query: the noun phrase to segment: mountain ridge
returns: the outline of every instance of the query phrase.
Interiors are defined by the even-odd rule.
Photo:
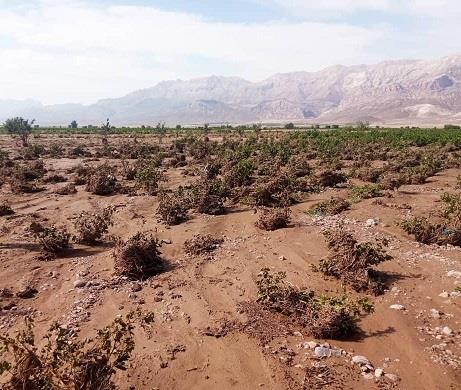
[[[169,124],[236,123],[279,121],[289,121],[311,123],[348,123],[366,119],[378,124],[405,123],[413,124],[459,122],[461,118],[461,54],[433,60],[407,60],[385,61],[371,65],[333,66],[314,72],[302,71],[276,74],[262,81],[252,82],[239,77],[210,76],[186,80],[181,79],[162,81],[151,87],[138,90],[118,98],[102,99],[91,105],[63,104],[46,106],[32,99],[26,101],[0,100],[0,121],[17,115],[35,119],[42,125],[64,125],[75,119],[81,124],[101,124],[108,116],[115,125],[146,125],[164,121]]]

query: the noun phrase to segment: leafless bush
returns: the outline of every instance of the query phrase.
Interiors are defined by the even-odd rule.
[[[169,225],[175,225],[179,224],[187,219],[188,215],[187,213],[188,209],[188,201],[181,190],[173,193],[161,192],[158,197],[159,201],[159,204],[157,212],[160,217],[165,224]]]
[[[117,180],[115,176],[115,172],[113,168],[106,164],[104,164],[92,170],[92,171],[87,178],[87,183],[86,190],[96,195],[109,195],[116,191],[117,187]]]
[[[62,252],[70,247],[70,243],[69,243],[71,235],[64,229],[61,229],[54,226],[46,227],[39,223],[34,222],[30,225],[29,229],[34,237],[40,244],[43,252],[48,255],[54,255],[58,254]]]
[[[203,235],[199,234],[190,239],[185,241],[184,246],[186,253],[193,255],[199,255],[209,253],[215,250],[223,242],[223,238],[216,238],[210,235]]]
[[[287,208],[263,208],[257,221],[256,226],[264,230],[271,231],[287,227],[290,221],[290,217],[291,211]]]
[[[76,218],[74,225],[77,233],[74,238],[76,242],[91,245],[98,243],[104,235],[108,232],[108,228],[113,225],[113,215],[115,211],[115,207],[109,206],[106,208],[92,212],[86,211],[80,213]]]
[[[327,258],[321,260],[318,269],[327,276],[332,276],[351,286],[355,291],[367,291],[376,294],[382,294],[385,287],[378,272],[371,268],[392,258],[384,251],[382,245],[367,242],[363,243],[358,243],[356,239],[341,228],[337,230],[324,232],[330,252]]]
[[[142,280],[159,273],[164,269],[164,262],[160,256],[159,245],[159,241],[150,234],[138,232],[125,242],[119,241],[116,246],[113,253],[115,265],[115,271],[117,275],[126,276],[130,278]]]

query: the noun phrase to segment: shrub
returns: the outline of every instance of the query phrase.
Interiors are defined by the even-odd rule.
[[[4,202],[0,204],[0,217],[12,215],[15,213],[9,204],[5,202]]]
[[[224,202],[228,195],[228,190],[222,180],[214,178],[216,179],[203,179],[194,185],[191,189],[190,202],[190,206],[195,208],[197,212],[210,215],[219,215],[224,214],[225,211]]]
[[[282,272],[271,274],[269,269],[263,269],[258,276],[257,284],[258,292],[258,301],[269,309],[291,317],[295,321],[306,329],[308,333],[317,338],[338,339],[344,339],[354,335],[358,330],[357,321],[362,313],[369,313],[373,312],[373,307],[366,299],[352,300],[347,297],[330,297],[322,295],[317,296],[314,292],[298,288],[286,282],[286,274]]]
[[[49,153],[51,157],[56,158],[62,157],[64,154],[64,148],[60,145],[55,143],[51,145],[49,149]]]
[[[30,225],[29,229],[32,233],[34,237],[40,244],[43,252],[48,255],[54,255],[58,254],[62,252],[70,247],[70,243],[69,243],[71,235],[64,229],[60,229],[54,226],[46,227],[39,223],[34,222]]]
[[[158,214],[164,223],[168,225],[177,225],[186,220],[188,216],[187,212],[188,210],[188,202],[185,198],[183,191],[178,191],[174,193],[161,192],[158,197],[159,201],[159,205],[157,211]]]
[[[340,214],[342,212],[349,209],[350,203],[346,200],[342,198],[336,197],[332,197],[332,198],[319,203],[311,208],[308,213],[312,215],[329,216]]]
[[[347,176],[343,173],[339,171],[330,170],[326,169],[315,174],[315,178],[314,180],[316,185],[323,187],[335,187],[340,184],[347,182]]]
[[[422,217],[412,217],[404,220],[399,223],[400,227],[408,234],[414,235],[416,241],[429,245],[431,244],[444,245],[449,244],[457,246],[461,246],[461,230],[447,227],[439,223],[431,223],[428,218]]]
[[[210,235],[205,235],[197,234],[191,239],[185,241],[184,246],[186,253],[193,255],[199,255],[209,253],[215,250],[223,242],[223,238],[216,238]]]
[[[378,197],[382,196],[381,189],[379,185],[373,184],[365,184],[367,185],[359,186],[354,186],[352,189],[351,193],[351,197],[353,201],[358,202],[365,199],[369,199]]]
[[[74,184],[73,183],[69,183],[56,189],[55,192],[56,194],[61,195],[66,195],[73,194],[77,192],[77,190]]]
[[[91,193],[97,195],[109,195],[113,193],[117,188],[117,178],[116,180],[114,169],[106,164],[103,164],[90,172],[89,176],[87,176],[87,185],[86,190]]]
[[[94,338],[87,338],[82,341],[73,340],[73,332],[57,323],[53,324],[43,339],[43,347],[37,346],[32,319],[26,318],[26,329],[17,332],[16,336],[0,335],[0,375],[5,375],[8,380],[5,389],[14,390],[24,389],[35,390],[47,389],[52,390],[90,389],[105,390],[113,390],[117,388],[111,379],[117,370],[125,370],[135,345],[133,332],[134,326],[134,316],[131,312],[125,319],[117,318],[108,326],[99,330]],[[148,321],[153,321],[151,315]]]
[[[241,159],[234,165],[230,169],[224,176],[224,180],[226,185],[230,188],[244,186],[242,185],[247,185],[251,183],[251,176],[254,170],[253,163],[248,159]]]
[[[32,131],[32,127],[34,120],[30,122],[20,117],[14,117],[16,118],[7,119],[4,125],[5,128],[8,133],[13,136],[18,136],[21,140],[24,147],[28,146],[28,140],[30,135]]]
[[[287,227],[290,221],[290,217],[291,211],[287,208],[264,208],[257,221],[256,226],[261,229],[268,231],[271,231]]]
[[[164,269],[164,262],[160,256],[159,245],[159,241],[149,234],[138,232],[125,242],[119,241],[116,246],[113,253],[115,265],[115,272],[117,275],[124,276],[135,279],[142,280],[159,273]]]
[[[158,191],[160,182],[165,181],[165,176],[161,170],[157,168],[157,163],[151,161],[141,168],[136,172],[136,183],[137,187],[143,190],[150,195],[156,195]]]
[[[76,242],[89,245],[93,245],[99,242],[103,236],[108,232],[108,228],[113,225],[113,215],[115,211],[115,207],[109,206],[106,208],[92,212],[86,211],[80,213],[76,218],[74,226],[77,232],[76,236],[74,238]]]
[[[377,295],[383,293],[385,286],[378,272],[371,267],[391,259],[389,255],[385,253],[382,245],[374,244],[368,242],[360,243],[349,233],[345,232],[342,228],[337,230],[324,232],[330,252],[327,258],[321,260],[318,269],[324,274],[328,276],[332,276],[351,286],[356,291],[364,291],[371,292]]]
[[[67,181],[67,178],[61,175],[55,174],[48,176],[43,179],[43,182],[48,183],[56,184],[57,183],[62,183]]]

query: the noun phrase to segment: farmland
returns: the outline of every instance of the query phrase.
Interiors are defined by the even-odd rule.
[[[0,135],[1,230],[0,257],[0,346],[10,345],[9,351],[0,350],[1,384],[7,388],[67,388],[176,389],[318,389],[459,389],[461,364],[460,327],[461,277],[461,131],[457,129],[228,129],[108,129],[35,129],[25,142],[5,134]]]

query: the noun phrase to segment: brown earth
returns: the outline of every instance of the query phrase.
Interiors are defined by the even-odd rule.
[[[346,193],[348,189],[330,189],[292,207],[292,224],[287,228],[270,232],[260,231],[254,224],[257,217],[252,209],[234,206],[223,216],[195,215],[184,223],[170,228],[157,221],[157,197],[120,195],[102,197],[90,194],[80,185],[76,194],[60,196],[52,192],[57,185],[47,185],[46,191],[34,194],[11,195],[5,185],[2,189],[2,199],[8,199],[16,214],[1,219],[0,266],[0,288],[9,288],[15,292],[27,285],[37,288],[38,294],[32,299],[12,298],[17,309],[0,311],[1,332],[9,332],[22,326],[22,317],[28,313],[34,317],[38,334],[43,334],[54,320],[77,327],[82,337],[109,323],[114,317],[139,307],[156,313],[152,336],[148,338],[143,332],[136,332],[136,346],[131,368],[117,377],[118,388],[155,389],[299,389],[306,388],[363,389],[383,388],[414,389],[461,389],[461,352],[460,297],[440,298],[439,293],[453,291],[457,280],[446,275],[450,270],[461,271],[461,248],[421,245],[405,234],[395,223],[408,213],[400,205],[409,205],[416,214],[428,212],[446,189],[454,189],[459,170],[453,169],[439,173],[423,185],[404,186],[382,201],[389,206],[375,204],[372,198],[353,205],[350,210],[334,217],[311,217],[304,212],[318,201]],[[384,368],[384,372],[398,375],[399,381],[364,379],[349,355],[338,358],[316,359],[312,350],[300,347],[302,342],[314,340],[299,329],[295,331],[276,315],[256,311],[253,315],[242,310],[242,304],[254,302],[257,294],[255,281],[261,269],[267,267],[275,271],[285,271],[290,282],[316,291],[342,294],[344,289],[336,280],[324,278],[312,269],[328,251],[321,231],[342,221],[360,240],[382,238],[389,239],[388,252],[394,259],[377,267],[390,276],[389,291],[379,297],[370,297],[376,311],[359,321],[363,334],[350,341],[320,340],[354,355],[365,355],[374,366]],[[75,244],[65,257],[46,262],[36,260],[39,249],[23,229],[36,215],[72,230],[72,217],[80,211],[108,204],[116,206],[115,223],[109,234],[126,238],[139,231],[154,231],[159,238],[168,241],[162,245],[162,255],[170,263],[166,272],[142,282],[140,291],[129,281],[114,283],[112,251],[110,242],[93,248]],[[224,237],[224,242],[211,258],[186,255],[182,243],[198,233]],[[78,164],[82,159],[45,159],[47,168],[64,175],[67,169]],[[325,366],[325,386],[313,381],[309,367],[319,363]],[[176,186],[185,180],[180,169],[168,169],[168,186]],[[433,328],[447,326],[453,330],[454,335],[444,336]],[[10,138],[1,137],[0,148],[13,148]],[[76,279],[94,282],[82,288],[73,288]],[[402,304],[406,310],[393,310],[388,307],[393,304]],[[368,218],[377,218],[377,226],[367,227]],[[442,313],[439,319],[431,317],[431,308]],[[72,144],[72,139],[54,141]],[[446,343],[442,349],[435,346]],[[119,165],[114,159],[110,164]],[[40,139],[45,144],[50,140]]]

